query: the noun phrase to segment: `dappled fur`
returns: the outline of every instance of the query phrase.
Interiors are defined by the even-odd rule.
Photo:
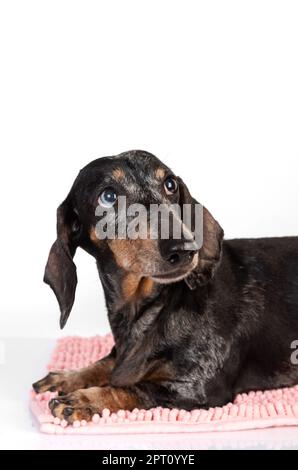
[[[92,413],[110,405],[112,409],[139,407],[146,408],[158,405],[190,409],[196,407],[220,406],[231,400],[239,392],[283,387],[298,383],[298,366],[291,363],[291,342],[298,339],[298,237],[255,239],[223,240],[223,230],[204,207],[204,242],[198,253],[198,265],[180,281],[166,284],[154,283],[148,273],[151,266],[163,267],[159,243],[119,245],[97,240],[94,236],[95,217],[94,210],[98,194],[108,178],[114,178],[129,197],[139,198],[136,202],[156,202],[158,198],[157,176],[161,177],[171,171],[155,157],[147,152],[133,151],[118,156],[95,160],[80,172],[67,198],[58,210],[58,237],[51,250],[44,278],[52,287],[58,299],[61,311],[61,327],[65,324],[73,304],[77,279],[73,257],[77,247],[82,247],[95,258],[105,295],[110,324],[116,343],[109,357],[79,372],[49,376],[33,385],[36,391],[55,390],[68,394],[50,404],[53,414],[71,421],[79,418],[89,419]],[[179,184],[178,202],[195,202],[182,180],[178,178]],[[120,263],[129,263],[134,255],[133,273]],[[87,399],[83,389],[93,387]]]

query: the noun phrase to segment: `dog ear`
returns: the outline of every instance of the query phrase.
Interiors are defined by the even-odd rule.
[[[219,224],[205,207],[203,207],[203,242],[202,246],[199,250],[199,259],[197,268],[187,277],[186,282],[191,289],[193,289],[198,285],[204,285],[212,279],[217,266],[220,260],[222,243],[224,235],[224,231]],[[198,203],[191,195],[187,187],[180,177],[178,178],[180,197],[180,205],[186,204],[190,204],[194,205]]]
[[[51,248],[45,270],[44,278],[44,282],[50,286],[56,295],[59,305],[61,314],[60,317],[60,325],[61,329],[65,326],[74,302],[77,282],[76,266],[73,261],[76,249],[78,245],[77,241],[80,228],[79,220],[77,214],[72,208],[70,201],[67,199],[57,208],[57,238]]]

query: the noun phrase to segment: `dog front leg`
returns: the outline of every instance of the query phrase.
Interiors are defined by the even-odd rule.
[[[61,395],[69,393],[79,389],[85,389],[96,386],[104,386],[108,384],[110,375],[115,363],[113,352],[111,354],[100,360],[84,368],[78,370],[62,371],[55,371],[51,372],[42,379],[36,382],[32,386],[36,393],[41,393],[47,391],[58,391]]]
[[[90,421],[95,413],[101,414],[104,409],[108,409],[112,412],[116,412],[121,409],[132,410],[135,408],[146,409],[156,406],[156,401],[137,386],[126,388],[106,386],[104,387],[93,387],[85,389],[81,389],[63,396],[59,396],[53,399],[48,403],[53,416],[66,420],[70,424],[77,420],[83,420]]]

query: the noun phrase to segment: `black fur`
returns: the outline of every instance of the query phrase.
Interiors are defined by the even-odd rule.
[[[161,167],[166,174],[173,173],[155,157],[147,152],[133,151],[116,156],[95,160],[81,171],[58,213],[60,218],[63,206],[64,223],[58,217],[58,237],[46,270],[46,279],[57,295],[62,312],[61,325],[65,324],[73,303],[76,283],[76,271],[72,259],[77,247],[82,247],[96,259],[100,278],[104,289],[111,328],[115,339],[115,347],[112,354],[115,359],[115,366],[110,377],[110,385],[118,387],[136,387],[140,396],[144,396],[144,407],[157,405],[184,408],[219,406],[231,401],[237,392],[277,388],[298,383],[298,366],[291,363],[291,343],[298,338],[298,237],[255,239],[223,240],[223,233],[219,225],[205,209],[204,216],[204,245],[199,251],[198,266],[181,281],[165,284],[155,282],[150,293],[129,299],[124,296],[122,287],[128,272],[116,262],[114,253],[107,242],[94,243],[90,238],[90,231],[96,222],[94,212],[98,195],[107,186],[113,185],[121,193],[125,193],[130,202],[158,202],[159,183],[155,182],[154,171]],[[195,202],[182,181],[178,179],[180,187],[173,200]],[[140,279],[150,277],[150,259],[145,256],[139,263]],[[119,167],[124,173],[124,181],[112,181],[112,170]],[[166,263],[162,258],[159,268],[167,272]],[[153,373],[159,380],[151,378]],[[143,277],[140,270],[144,266]]]

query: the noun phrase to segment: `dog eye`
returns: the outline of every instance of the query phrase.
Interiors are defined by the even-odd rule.
[[[104,207],[112,207],[116,201],[117,199],[117,195],[113,189],[111,188],[107,188],[100,194],[99,199],[99,203]]]
[[[178,188],[178,184],[176,180],[173,176],[169,176],[165,179],[164,183],[164,187],[167,195],[168,194],[172,194],[176,192]]]

